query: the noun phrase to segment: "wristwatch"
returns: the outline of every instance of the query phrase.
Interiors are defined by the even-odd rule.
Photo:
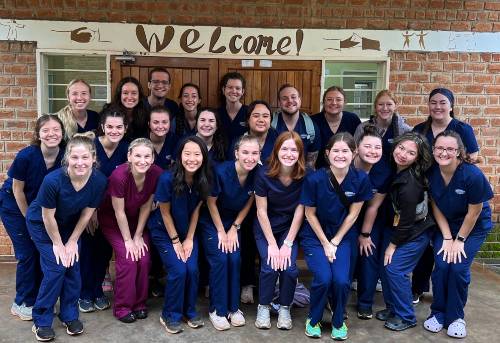
[[[466,238],[462,236],[458,235],[457,235],[456,239],[461,242],[465,242]]]
[[[369,238],[370,237],[370,233],[365,232],[361,232],[360,235],[365,238]]]
[[[234,223],[231,225],[237,229],[235,230],[240,230],[241,226],[241,224]]]
[[[285,245],[290,248],[292,248],[293,244],[293,242],[285,239],[283,243]]]

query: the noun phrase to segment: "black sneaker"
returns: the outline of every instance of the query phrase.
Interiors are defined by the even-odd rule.
[[[165,318],[161,315],[160,316],[160,322],[165,328],[167,332],[173,334],[177,334],[183,331],[183,329],[180,322],[176,322],[170,321]]]
[[[137,318],[135,316],[133,312],[131,312],[126,315],[122,317],[118,318],[120,322],[127,323],[127,324],[135,322]]]
[[[148,311],[145,309],[141,309],[143,310],[138,310],[133,312],[133,316],[134,315],[136,319],[146,319],[148,316]]]
[[[375,316],[377,317],[375,318],[381,321],[386,321],[391,318],[395,316],[395,314],[388,309],[384,309],[384,310],[377,311]]]
[[[55,338],[55,334],[54,330],[50,327],[38,327],[37,328],[35,324],[32,327],[32,332],[34,333],[37,340],[40,341],[44,342],[53,340]]]
[[[78,320],[75,320],[67,322],[63,322],[63,324],[66,328],[66,331],[68,335],[72,335],[72,336],[81,334],[82,332],[83,334],[84,328],[82,322],[77,319]]]
[[[423,296],[423,293],[414,293],[412,297],[412,303],[415,305],[417,305],[420,301]]]
[[[390,318],[385,322],[384,326],[388,329],[389,329],[393,331],[402,331],[416,326],[416,322],[409,322],[402,319],[397,316],[393,316],[395,317]]]
[[[373,318],[373,314],[371,309],[358,309],[357,313],[357,317],[360,319],[364,320],[368,320]]]
[[[191,328],[196,329],[204,326],[204,321],[198,316],[196,316],[192,318],[187,320],[187,325]]]

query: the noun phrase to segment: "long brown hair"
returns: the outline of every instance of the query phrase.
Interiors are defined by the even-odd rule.
[[[299,154],[297,162],[294,166],[291,176],[293,180],[298,180],[304,177],[306,168],[305,167],[304,146],[300,137],[295,131],[285,131],[278,136],[276,140],[274,145],[273,150],[269,158],[269,169],[267,173],[268,177],[276,178],[279,176],[281,164],[278,157],[278,154],[283,144],[286,140],[292,139],[295,143]]]

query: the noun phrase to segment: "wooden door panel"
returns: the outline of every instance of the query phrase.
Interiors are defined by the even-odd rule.
[[[243,75],[247,82],[247,87],[243,102],[247,104],[253,100],[258,99],[262,99],[268,101],[273,109],[278,109],[277,91],[282,84],[288,83],[293,85],[300,91],[302,100],[302,110],[310,114],[316,113],[320,111],[321,69],[321,61],[295,61],[273,60],[271,68],[264,68],[259,66],[259,60],[254,60],[254,67],[241,67],[241,60],[221,60],[219,62],[219,80],[227,72],[237,71]]]
[[[155,57],[137,56],[134,65],[122,65],[112,57],[111,70],[112,77],[111,78],[113,92],[120,79],[127,76],[133,76],[139,80],[146,96],[149,92],[147,87],[149,71],[155,67],[165,67],[170,73],[172,78],[171,83],[171,87],[167,97],[178,102],[178,95],[183,84],[190,82],[199,85],[202,99],[202,106],[211,106],[216,107],[218,104],[217,98],[218,82],[218,59],[171,58],[167,57]]]

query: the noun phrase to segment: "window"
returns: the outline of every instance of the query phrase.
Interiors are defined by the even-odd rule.
[[[373,111],[373,102],[376,95],[379,91],[385,89],[387,84],[386,79],[386,62],[353,62],[331,61],[325,61],[325,67],[324,90],[331,86],[339,86],[343,88],[346,94],[346,103],[345,110],[358,114],[360,118],[365,119],[369,118]]]
[[[58,55],[50,54],[44,54],[41,56],[42,66],[42,73],[41,77],[42,81],[41,107],[42,113],[55,113],[67,104],[66,89],[68,83],[74,79],[82,79],[89,83],[91,87],[92,99],[88,108],[99,112],[107,101],[108,95],[108,76],[107,59],[105,55],[74,55],[62,54]]]

